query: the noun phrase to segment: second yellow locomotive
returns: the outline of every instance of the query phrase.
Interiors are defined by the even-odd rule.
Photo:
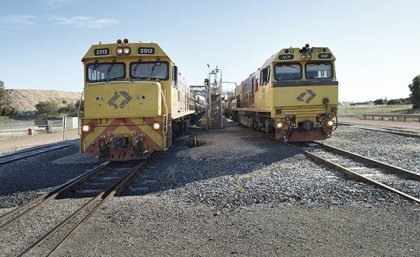
[[[294,142],[320,140],[330,137],[336,125],[338,100],[338,84],[334,67],[335,58],[327,47],[310,47],[308,44],[301,48],[286,48],[281,50],[266,61],[263,66],[253,73],[235,89],[235,98],[231,100],[231,116],[242,124],[274,135],[278,140]]]
[[[189,86],[167,54],[155,43],[130,43],[125,39],[113,44],[98,44],[91,47],[83,58],[85,75],[84,98],[84,110],[82,119],[81,152],[90,152],[104,159],[118,161],[133,160],[146,158],[152,151],[164,151],[171,145],[172,135],[176,135],[187,125],[186,121],[195,112],[189,94]]]

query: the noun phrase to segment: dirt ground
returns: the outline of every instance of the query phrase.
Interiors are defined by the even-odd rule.
[[[78,131],[76,130],[69,130],[64,133],[64,138],[62,132],[56,132],[48,134],[44,133],[40,134],[41,133],[36,133],[31,136],[24,136],[4,138],[0,140],[0,155],[10,153],[30,147],[38,146],[40,145],[53,143],[65,140],[71,140],[79,138]]]

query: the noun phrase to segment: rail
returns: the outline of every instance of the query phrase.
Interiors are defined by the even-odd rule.
[[[408,120],[418,120],[416,121],[420,122],[420,114],[363,114],[363,119],[367,120],[368,119],[375,120],[377,118],[376,120],[381,120],[385,120],[384,118],[388,118],[386,120],[394,120],[392,121],[398,120],[396,121],[401,120],[405,122]]]
[[[333,158],[326,158],[318,153],[316,154],[310,151],[306,150],[304,146],[300,145],[289,145],[302,152],[308,157],[317,162],[323,163],[329,167],[339,171],[348,176],[356,180],[375,185],[404,197],[420,204],[420,198],[401,191],[396,188],[396,184],[389,186],[378,180],[368,177],[367,173],[357,172],[363,167],[369,169],[369,167],[382,169],[390,173],[401,175],[403,177],[411,180],[420,181],[420,175],[416,173],[397,167],[371,159],[333,147],[318,143],[311,142],[313,146],[317,146],[319,151],[321,149],[330,153],[333,154]],[[337,160],[337,156],[344,156],[354,161],[356,163],[343,163]]]

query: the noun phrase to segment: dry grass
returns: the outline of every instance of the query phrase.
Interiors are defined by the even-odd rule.
[[[346,106],[340,105],[338,108],[338,112],[340,116],[349,116],[362,117],[364,113],[365,114],[402,114],[419,113],[418,109],[417,112],[412,110],[412,105],[364,105],[350,106]]]

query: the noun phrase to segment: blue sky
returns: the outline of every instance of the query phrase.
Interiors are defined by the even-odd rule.
[[[416,75],[420,75],[420,15],[420,0],[401,0],[397,1],[377,0],[366,1],[358,0],[349,1],[271,0],[259,1],[241,0],[214,0],[210,1],[188,0],[111,1],[99,0],[15,0],[0,2],[0,80],[4,81],[6,88],[50,89],[81,92],[83,88],[83,68],[80,60],[91,45],[99,42],[110,43],[126,37],[131,41],[156,42],[170,55],[190,84],[201,84],[208,71],[207,63],[213,67],[217,65],[223,70],[223,81],[241,82],[273,54],[284,47],[301,47],[306,43],[316,46],[328,46],[337,58],[336,67],[340,90],[340,101],[361,101],[387,97],[392,98],[408,97],[409,93],[408,85]]]

